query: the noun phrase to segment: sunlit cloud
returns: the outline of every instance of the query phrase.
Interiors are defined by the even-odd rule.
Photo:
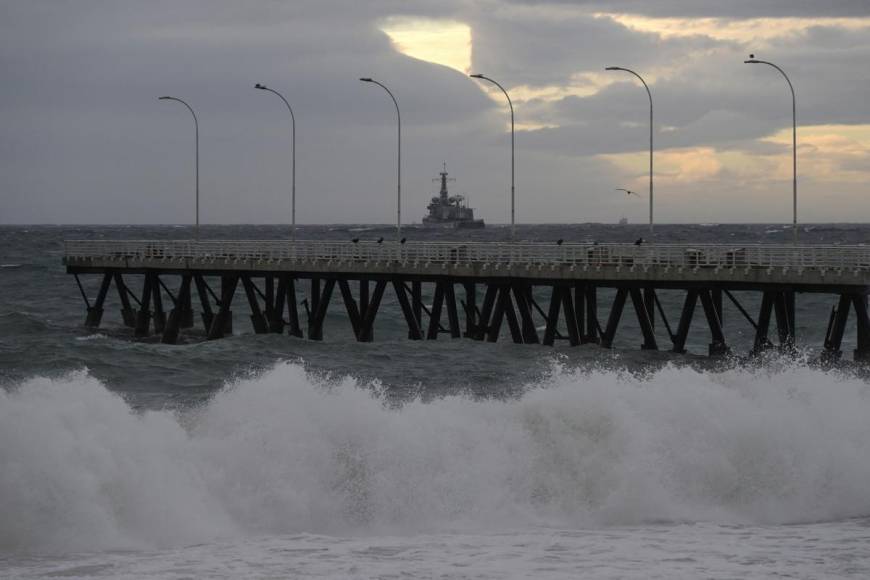
[[[759,142],[778,145],[772,153],[755,151],[749,143],[744,149],[717,150],[711,147],[668,149],[657,151],[655,155],[655,181],[663,186],[694,183],[701,184],[715,180],[731,182],[735,186],[772,184],[792,180],[791,130],[787,129],[764,138]],[[870,183],[870,125],[818,125],[798,128],[798,179],[802,182],[812,181],[819,185],[854,184]],[[648,178],[648,152],[640,151],[630,153],[601,155],[597,157],[609,163],[625,176],[624,182],[635,188],[642,189]]]
[[[858,18],[763,18],[737,19],[715,18],[656,18],[632,14],[598,13],[596,17],[609,19],[633,30],[656,34],[663,38],[703,36],[722,41],[732,41],[748,44],[759,45],[783,38],[804,35],[813,27],[832,27],[855,31],[870,30],[870,17]]]
[[[390,39],[395,49],[402,54],[421,60],[449,67],[464,73],[469,73],[471,65],[471,29],[467,24],[457,21],[402,17],[391,17],[384,20],[380,28]]]

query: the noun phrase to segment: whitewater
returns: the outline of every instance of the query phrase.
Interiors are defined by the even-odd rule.
[[[376,385],[362,385],[352,378],[318,380],[297,364],[284,362],[257,376],[230,383],[208,402],[189,411],[137,411],[84,371],[53,379],[35,377],[0,395],[0,560],[13,576],[34,577],[67,569],[63,575],[185,577],[183,562],[194,560],[217,576],[304,574],[366,576],[411,571],[479,576],[561,574],[594,569],[606,576],[747,575],[746,562],[769,561],[779,570],[798,569],[807,577],[848,571],[860,559],[855,575],[870,574],[870,491],[870,421],[870,393],[865,381],[799,366],[774,370],[733,368],[716,374],[669,366],[646,376],[626,372],[566,370],[554,364],[550,376],[517,398],[484,401],[453,395],[432,401],[388,402]],[[737,552],[722,558],[728,544]],[[764,576],[769,567],[749,569]]]

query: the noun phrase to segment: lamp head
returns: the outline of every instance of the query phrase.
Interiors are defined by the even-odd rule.
[[[167,96],[162,96],[157,99],[159,100],[169,100],[173,99],[173,97]]]
[[[359,80],[363,82],[373,82],[373,79],[368,77],[361,77]]]
[[[608,71],[625,70],[625,69],[621,67],[609,66],[611,67],[606,67],[605,70]]]
[[[472,78],[482,79],[486,77],[482,74],[470,74],[469,76]]]
[[[268,88],[266,86],[261,84],[262,83],[256,83],[255,86],[256,89],[259,89],[264,90]]]
[[[759,63],[762,62],[756,59],[754,54],[750,54],[748,60],[744,60],[745,65],[746,64],[752,64]]]

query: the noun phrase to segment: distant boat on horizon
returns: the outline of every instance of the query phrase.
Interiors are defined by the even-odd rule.
[[[440,177],[441,185],[439,195],[433,196],[427,208],[430,213],[422,218],[422,224],[426,227],[481,228],[485,227],[484,219],[474,219],[474,210],[468,206],[464,195],[449,196],[447,187],[448,175],[445,161]],[[438,181],[439,177],[432,180]]]

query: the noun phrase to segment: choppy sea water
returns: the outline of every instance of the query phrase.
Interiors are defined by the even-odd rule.
[[[0,577],[76,577],[577,578],[867,577],[870,573],[870,394],[866,372],[848,362],[829,369],[814,364],[833,298],[798,296],[798,341],[807,347],[797,358],[709,361],[703,357],[638,351],[639,336],[626,315],[615,349],[526,346],[461,340],[407,341],[393,304],[385,300],[371,344],[357,344],[339,307],[332,310],[321,344],[278,335],[254,336],[240,311],[232,338],[206,343],[193,333],[177,347],[130,339],[111,300],[99,332],[84,331],[82,297],[60,263],[64,238],[159,238],[188,236],[185,228],[0,228],[0,486]],[[788,241],[790,232],[781,226],[710,226],[664,226],[657,234],[665,241]],[[632,240],[644,228],[583,225],[520,227],[521,237],[540,240]],[[819,226],[801,232],[807,242],[862,243],[870,237],[868,226]],[[287,234],[280,227],[210,227],[205,235],[224,238],[272,238]],[[306,227],[306,237],[389,236],[387,227]],[[726,334],[738,355],[751,343],[751,329],[726,306]],[[690,352],[703,353],[709,338],[700,327],[689,342]],[[503,239],[503,227],[468,234],[480,239]],[[676,294],[662,298],[669,313],[680,301]],[[414,236],[455,236],[411,230]]]

